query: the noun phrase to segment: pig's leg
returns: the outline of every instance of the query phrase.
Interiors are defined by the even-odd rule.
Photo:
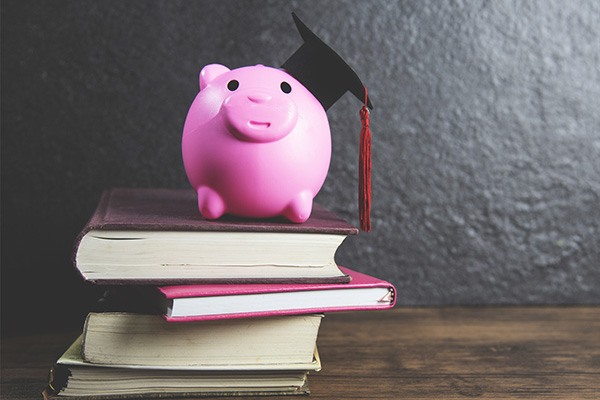
[[[309,217],[312,211],[312,207],[313,197],[311,193],[307,191],[303,191],[294,197],[284,210],[283,215],[291,221],[297,223],[301,223],[306,221]]]
[[[225,212],[225,204],[223,200],[219,194],[211,188],[207,186],[202,186],[197,190],[198,198],[198,207],[201,213],[205,218],[210,219],[216,219],[222,216]]]

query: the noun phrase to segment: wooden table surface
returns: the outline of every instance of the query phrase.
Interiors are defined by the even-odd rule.
[[[397,307],[392,311],[327,314],[321,326],[318,343],[323,365],[322,371],[310,375],[311,399],[439,399],[472,398],[511,399],[515,398],[600,399],[600,307],[481,307],[411,308]],[[78,332],[2,337],[1,399],[38,399],[45,384],[49,367],[78,334]]]

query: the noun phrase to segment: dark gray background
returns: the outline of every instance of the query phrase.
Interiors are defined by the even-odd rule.
[[[2,1],[2,329],[9,331],[78,324],[100,289],[82,283],[70,264],[72,241],[93,210],[102,191],[110,187],[188,187],[180,156],[180,137],[186,112],[198,89],[198,72],[204,64],[218,62],[233,68],[257,63],[278,66],[302,43],[289,14],[295,9],[304,21],[351,64],[368,87],[376,108],[372,114],[374,166],[373,232],[348,240],[337,254],[340,263],[394,282],[400,305],[564,303],[600,303],[600,3],[593,1],[379,1],[35,1]],[[357,224],[357,158],[360,102],[348,94],[328,111],[333,134],[333,156],[329,175],[317,200]]]

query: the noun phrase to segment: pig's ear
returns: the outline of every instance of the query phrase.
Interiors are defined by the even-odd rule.
[[[207,65],[201,70],[199,80],[200,86],[200,90],[202,90],[212,81],[219,76],[231,70],[225,66],[218,64],[211,64]]]

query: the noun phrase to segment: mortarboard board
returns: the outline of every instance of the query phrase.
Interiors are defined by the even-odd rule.
[[[282,68],[305,86],[317,99],[326,111],[343,95],[349,91],[360,100],[364,102],[360,114],[362,125],[360,136],[359,175],[359,207],[361,230],[370,231],[371,176],[372,165],[371,156],[371,136],[369,124],[369,109],[373,109],[366,87],[352,68],[332,49],[326,44],[299,19],[296,14],[292,13],[293,20],[304,42],[292,56],[282,64]]]
[[[282,64],[282,68],[305,86],[319,101],[326,111],[348,90],[360,100],[363,101],[365,96],[365,87],[354,70],[332,49],[315,34],[298,18],[296,14],[292,13],[295,24],[304,42],[292,56]],[[369,99],[367,98],[368,108],[373,108]]]

